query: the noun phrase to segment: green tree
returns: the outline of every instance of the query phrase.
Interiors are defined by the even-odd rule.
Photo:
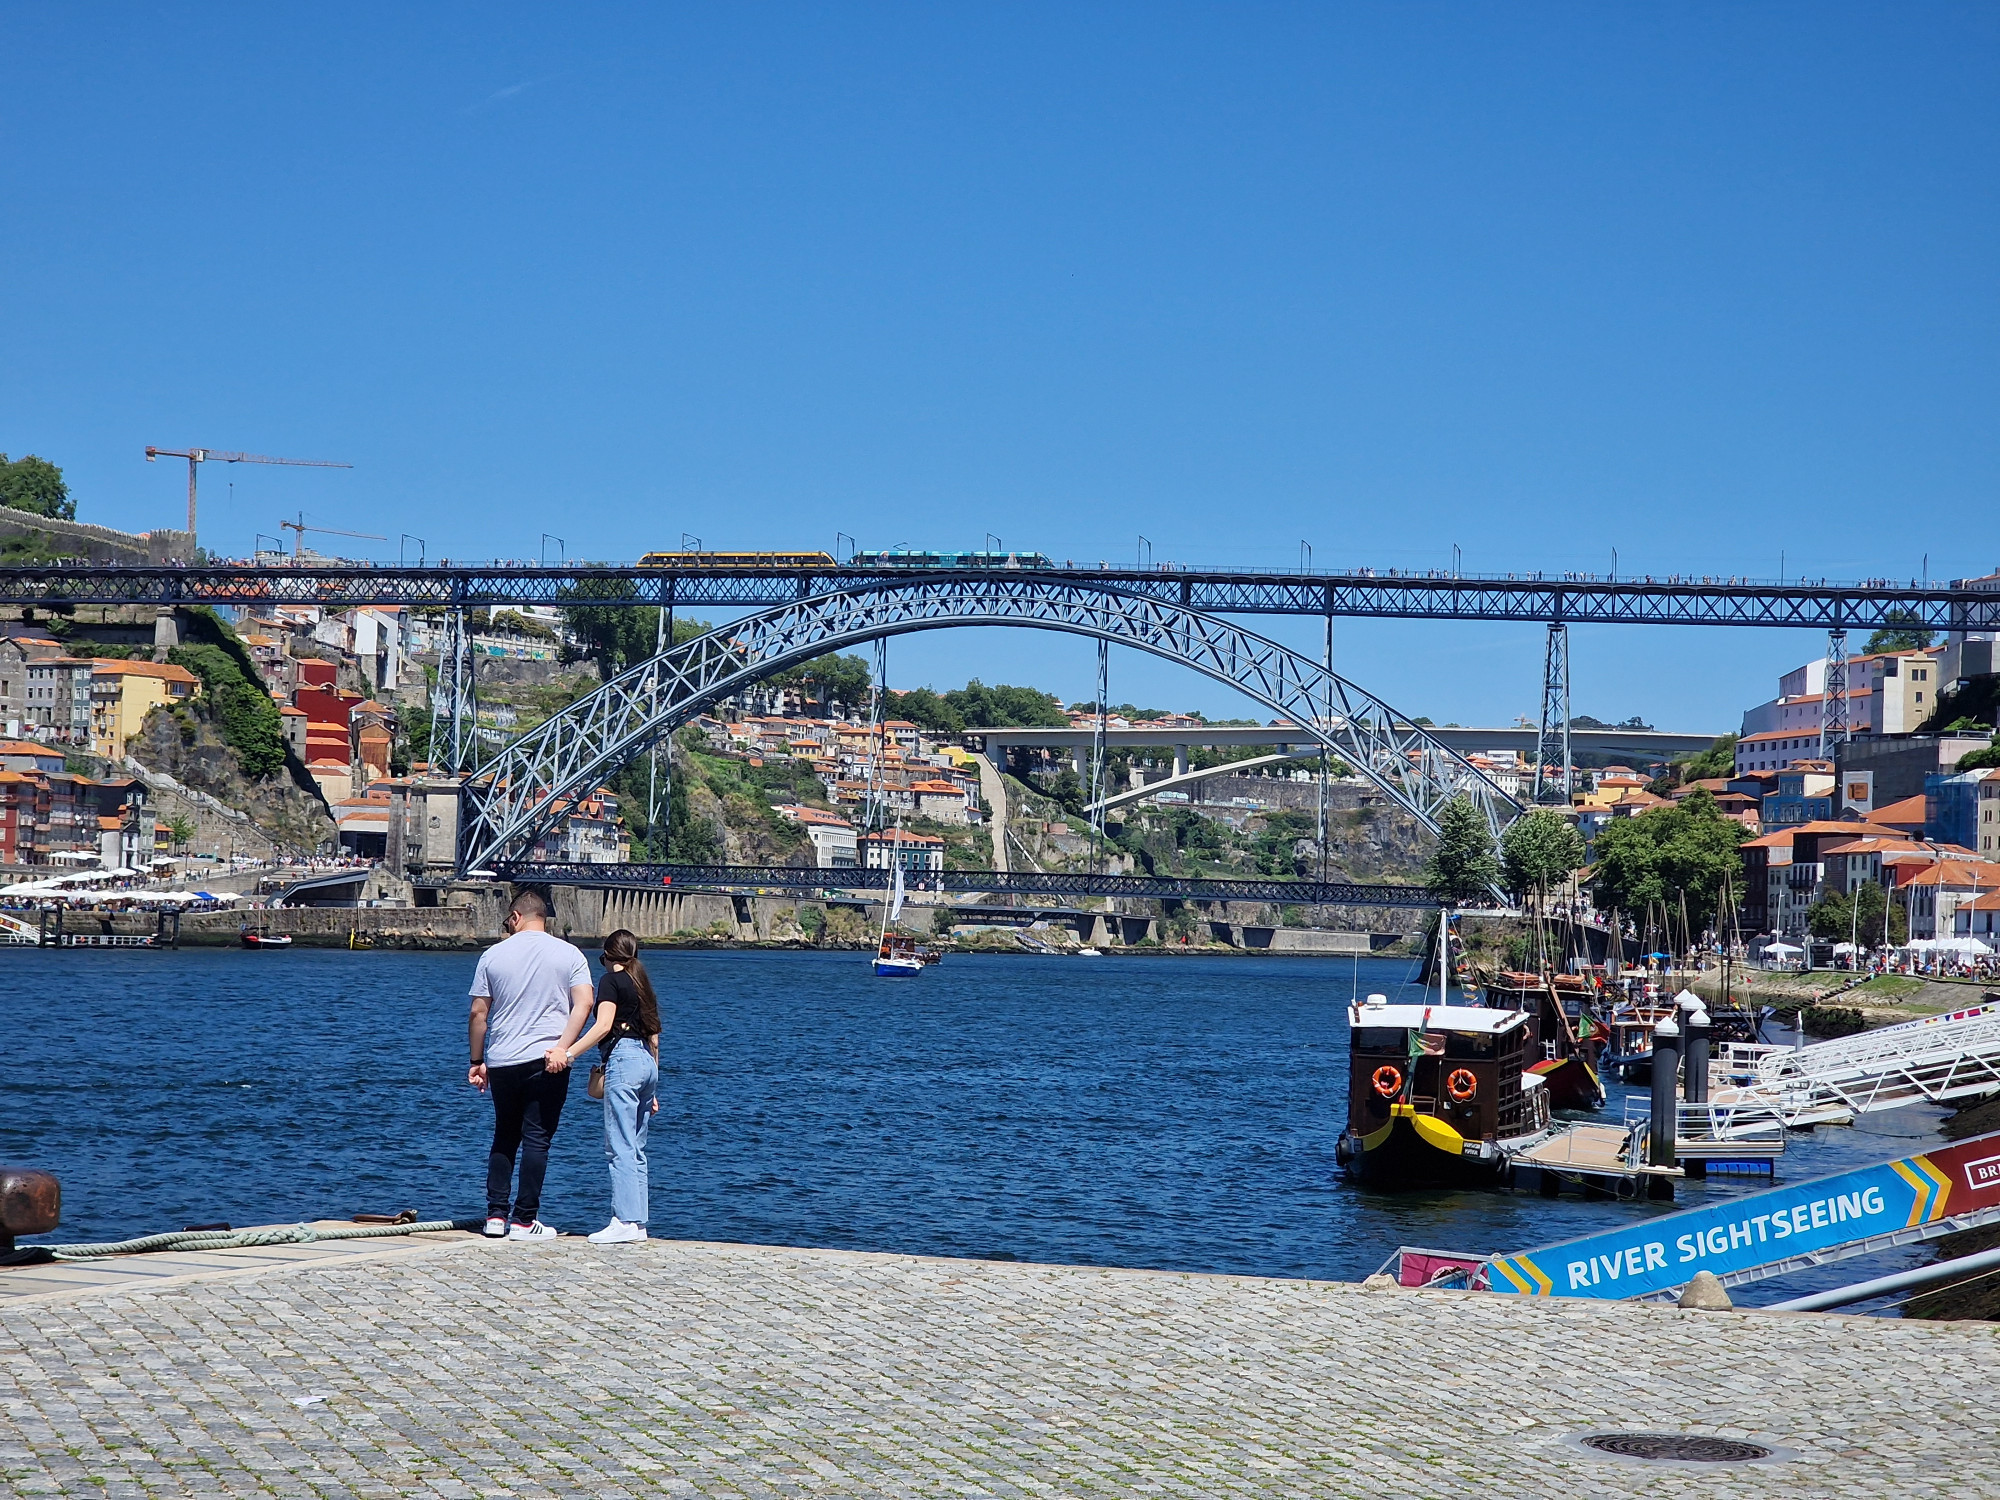
[[[638,597],[635,583],[627,578],[580,581],[568,594],[561,611],[570,638],[563,651],[567,660],[591,659],[606,679],[654,655],[659,629],[659,610],[656,606],[590,602]],[[672,645],[679,645],[709,631],[707,622],[676,618],[673,624]]]
[[[266,777],[285,765],[285,747],[279,710],[259,681],[247,678],[231,654],[218,645],[203,643],[177,647],[169,654],[170,661],[195,673],[202,680],[203,692],[195,707],[219,727],[226,742],[236,754],[244,774],[253,779]]]
[[[1537,808],[1510,824],[1503,834],[1500,847],[1502,877],[1507,887],[1519,895],[1545,896],[1549,889],[1570,877],[1584,862],[1586,852],[1583,839],[1572,821],[1550,808]]]
[[[0,452],[0,505],[60,520],[74,520],[76,508],[60,469],[42,458],[30,454],[18,460],[10,460]]]
[[[989,688],[975,677],[962,689],[953,690],[941,696],[960,714],[967,728],[1026,727],[1066,727],[1069,721],[1053,695],[1031,688],[1000,685]]]
[[[944,698],[928,687],[902,692],[892,692],[888,695],[887,716],[903,718],[933,732],[953,734],[963,731],[967,726],[963,715]]]
[[[1689,918],[1699,931],[1714,921],[1725,879],[1742,888],[1742,860],[1737,848],[1748,832],[1744,825],[1724,816],[1707,789],[1698,789],[1674,806],[1657,808],[1631,818],[1615,819],[1596,837],[1594,891],[1599,907],[1642,913],[1652,901],[1675,907],[1685,895]]]
[[[168,823],[168,831],[171,842],[175,847],[184,849],[197,835],[197,826],[184,815],[177,815]]]
[[[1955,764],[1955,771],[1963,772],[2000,766],[2000,744],[1973,751],[1959,758]]]
[[[1500,869],[1487,819],[1470,798],[1461,793],[1447,802],[1439,817],[1439,840],[1425,867],[1425,885],[1442,901],[1457,903],[1481,899],[1500,881]]]
[[[1864,649],[1867,654],[1928,649],[1935,639],[1936,631],[1922,627],[1918,615],[1905,608],[1890,610],[1884,619],[1892,623],[1874,631],[1869,637]]]
[[[806,691],[812,700],[824,705],[837,702],[851,710],[866,700],[872,681],[872,673],[868,662],[859,655],[828,654],[808,661],[771,677],[768,682],[781,687],[798,687]]]
[[[1893,945],[1908,941],[1907,913],[1902,905],[1889,901],[1881,886],[1866,881],[1852,893],[1831,892],[1808,909],[1808,924],[1814,937],[1840,942],[1848,941],[1851,935],[1864,947],[1880,946],[1885,940],[1885,916],[1887,922],[1886,941]]]

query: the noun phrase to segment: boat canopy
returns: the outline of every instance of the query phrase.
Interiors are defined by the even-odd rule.
[[[1485,1034],[1499,1034],[1527,1024],[1528,1012],[1478,1007],[1370,1003],[1362,1006],[1350,1006],[1350,1024],[1355,1027],[1417,1029]]]

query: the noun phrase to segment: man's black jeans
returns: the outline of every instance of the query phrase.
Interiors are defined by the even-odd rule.
[[[488,1083],[495,1111],[495,1126],[489,1161],[487,1191],[488,1217],[509,1217],[510,1193],[517,1150],[520,1155],[519,1189],[511,1201],[513,1222],[530,1223],[538,1217],[548,1155],[568,1090],[571,1070],[549,1073],[539,1059],[488,1069]]]

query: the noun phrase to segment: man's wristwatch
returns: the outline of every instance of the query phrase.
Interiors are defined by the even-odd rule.
[[[472,1058],[468,1066],[479,1066],[483,1065],[483,1054],[482,1056]]]

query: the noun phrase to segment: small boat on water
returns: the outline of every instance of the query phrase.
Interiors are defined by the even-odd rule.
[[[900,864],[894,870],[891,899],[885,907],[883,925],[874,964],[874,972],[877,977],[911,978],[921,974],[924,968],[940,961],[941,954],[912,935],[894,929],[893,924],[900,915],[906,896],[904,872]]]
[[[1505,1184],[1512,1152],[1546,1131],[1551,1109],[1542,1078],[1526,1070],[1534,1040],[1533,1019],[1527,1012],[1476,1006],[1389,1004],[1382,995],[1370,995],[1364,1004],[1350,1007],[1349,1119],[1335,1150],[1339,1165],[1356,1181],[1372,1187],[1499,1187]]]
[[[879,977],[913,977],[921,973],[926,966],[926,960],[915,938],[901,933],[888,932],[883,935],[874,963],[874,973]]]
[[[289,934],[269,932],[246,928],[239,934],[242,946],[249,949],[284,949],[293,946],[293,937]]]

